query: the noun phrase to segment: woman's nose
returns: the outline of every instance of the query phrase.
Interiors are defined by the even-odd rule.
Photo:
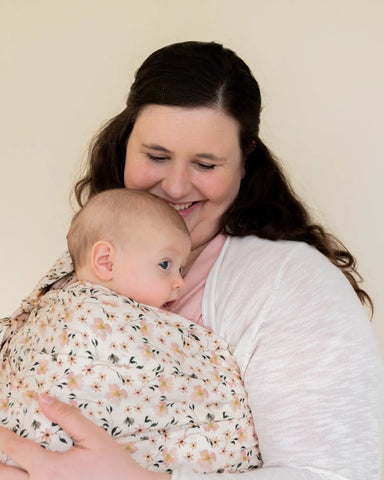
[[[165,192],[170,199],[180,199],[188,195],[192,188],[190,173],[188,167],[183,165],[173,164],[168,167],[165,173],[165,175],[161,183],[163,191]]]

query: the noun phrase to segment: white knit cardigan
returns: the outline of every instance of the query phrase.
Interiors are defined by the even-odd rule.
[[[207,280],[202,306],[204,324],[236,348],[234,354],[239,363],[249,398],[264,464],[262,469],[240,474],[218,474],[198,475],[184,468],[173,473],[173,480],[306,480],[380,480],[383,444],[383,365],[367,315],[349,283],[341,272],[316,250],[303,243],[280,241],[274,242],[253,237],[228,238]]]

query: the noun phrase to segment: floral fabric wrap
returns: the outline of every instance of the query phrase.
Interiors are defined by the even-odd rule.
[[[13,315],[0,321],[0,357],[1,367],[0,424],[52,450],[63,451],[71,448],[72,440],[58,425],[53,424],[40,413],[37,400],[38,393],[47,392],[82,409],[83,414],[102,427],[124,446],[137,462],[152,471],[170,471],[184,465],[200,473],[244,471],[261,467],[262,462],[245,391],[237,365],[227,344],[208,330],[175,314],[140,304],[118,295],[103,287],[85,282],[74,281],[73,267],[69,256],[66,252]]]

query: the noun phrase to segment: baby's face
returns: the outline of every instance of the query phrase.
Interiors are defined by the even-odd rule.
[[[161,307],[166,303],[176,299],[184,283],[182,276],[182,270],[187,261],[191,247],[191,243],[189,235],[177,228],[168,226],[166,227],[155,227],[149,232],[145,229],[140,233],[139,229],[132,234],[130,239],[122,248],[118,248],[113,269],[113,290],[140,303],[156,307]]]

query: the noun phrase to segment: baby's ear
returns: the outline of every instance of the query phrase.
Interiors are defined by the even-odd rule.
[[[93,246],[92,251],[92,267],[96,276],[101,280],[106,281],[111,280],[113,276],[112,272],[113,268],[113,264],[115,256],[115,249],[113,245],[109,242],[105,241],[99,241]]]

